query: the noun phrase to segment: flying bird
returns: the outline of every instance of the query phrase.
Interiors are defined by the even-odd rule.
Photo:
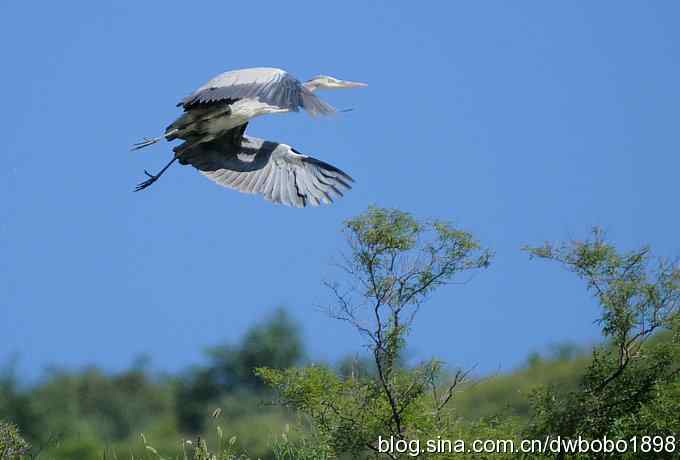
[[[173,148],[174,158],[155,176],[145,171],[148,179],[138,185],[135,191],[143,190],[152,184],[177,160],[182,164],[191,164],[208,177],[222,185],[242,191],[262,194],[271,201],[297,207],[332,202],[333,197],[342,196],[342,191],[350,188],[351,177],[338,169],[319,160],[301,154],[288,145],[266,141],[244,135],[248,122],[259,115],[306,110],[311,116],[332,114],[337,111],[314,94],[315,90],[363,87],[368,86],[363,83],[340,80],[329,76],[318,76],[303,83],[283,70],[271,68],[255,68],[226,72],[214,78],[178,103],[184,110],[183,114],[167,127],[163,136],[168,142],[179,138],[185,142]],[[162,138],[151,138],[134,145],[134,151],[160,142]]]
[[[302,108],[312,116],[334,114],[336,110],[313,93],[320,89],[336,89],[366,87],[365,83],[341,80],[333,77],[321,75],[303,83],[284,70],[273,68],[253,68],[225,72],[215,77],[179,102],[176,106],[184,108],[185,113],[167,127],[163,136],[167,140],[181,139],[189,141],[185,148],[215,139],[230,129],[241,125],[258,116],[273,113],[297,111]],[[133,146],[133,151],[159,142],[163,139],[159,137],[147,139]]]

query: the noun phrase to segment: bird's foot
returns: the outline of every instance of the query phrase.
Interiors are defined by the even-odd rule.
[[[137,185],[134,191],[137,192],[142,190],[148,187],[154,183],[161,176],[159,175],[153,175],[148,172],[148,171],[144,170],[144,173],[150,178],[142,182]]]
[[[151,145],[158,143],[162,139],[158,138],[145,138],[143,141],[136,143],[132,145],[131,151],[138,150]]]

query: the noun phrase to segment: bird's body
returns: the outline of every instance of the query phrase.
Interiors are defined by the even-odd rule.
[[[166,140],[181,139],[185,141],[184,148],[189,148],[194,145],[211,141],[225,134],[232,129],[245,124],[250,120],[258,116],[273,113],[283,112],[287,111],[253,99],[241,99],[234,102],[222,102],[195,108],[186,112],[166,128],[164,136]]]
[[[194,165],[207,176],[223,185],[245,191],[262,194],[272,201],[293,206],[312,204],[331,203],[331,196],[342,196],[341,189],[348,189],[352,179],[340,170],[318,160],[299,154],[289,146],[244,136],[248,122],[258,116],[272,113],[297,112],[301,107],[311,115],[330,115],[336,110],[313,93],[319,89],[353,88],[367,86],[362,83],[339,80],[328,76],[319,76],[303,83],[285,71],[273,68],[253,68],[226,72],[215,77],[178,103],[184,110],[183,114],[166,128],[163,138],[169,141],[180,139],[185,141],[174,148],[175,155],[172,161],[155,176],[148,173],[149,179],[138,185],[138,191],[154,183],[175,160]],[[162,138],[152,138],[134,145],[133,151],[160,142]],[[250,163],[238,159],[251,158]]]

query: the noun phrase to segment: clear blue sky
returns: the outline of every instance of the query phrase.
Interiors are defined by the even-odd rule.
[[[5,2],[0,3],[1,93],[0,127],[0,363],[18,352],[22,374],[36,377],[46,365],[77,366],[92,363],[111,369],[125,368],[139,353],[149,354],[156,369],[175,370],[200,361],[204,347],[234,339],[281,304],[302,322],[313,359],[334,359],[362,348],[355,332],[318,312],[314,307],[328,298],[320,281],[332,272],[327,262],[342,247],[341,222],[374,204],[452,220],[498,253],[491,268],[465,285],[445,288],[423,309],[413,334],[413,358],[441,357],[453,365],[477,365],[482,373],[521,365],[527,354],[561,341],[591,342],[598,337],[595,304],[578,281],[555,266],[530,260],[518,250],[523,244],[582,237],[593,224],[603,226],[614,241],[627,249],[648,242],[662,255],[680,255],[678,198],[680,93],[680,4],[676,2],[261,2]],[[162,180],[144,193],[130,193],[145,168],[156,171],[169,158],[168,144],[129,153],[129,143],[158,133],[179,113],[174,102],[220,71],[253,66],[282,67],[303,79],[322,73],[370,83],[369,89],[325,94],[335,106],[357,109],[331,119],[315,120],[302,113],[258,119],[248,128],[251,135],[281,141],[337,165],[355,177],[356,188],[332,207],[300,210],[275,206],[260,198],[219,188],[188,167],[173,167]]]

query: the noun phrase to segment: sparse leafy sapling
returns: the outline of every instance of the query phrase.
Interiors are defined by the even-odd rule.
[[[408,335],[419,310],[436,289],[454,281],[466,281],[461,276],[489,265],[492,254],[481,246],[470,234],[442,221],[419,221],[407,213],[392,209],[369,208],[367,212],[346,222],[344,228],[349,251],[337,265],[343,275],[338,280],[326,283],[334,300],[326,307],[331,317],[349,323],[364,337],[376,372],[362,375],[351,371],[343,377],[327,367],[318,366],[280,371],[269,369],[258,369],[259,375],[278,391],[282,403],[299,411],[306,419],[319,442],[317,448],[329,448],[336,454],[349,454],[358,459],[369,455],[377,457],[397,458],[397,454],[379,451],[376,443],[379,437],[390,437],[400,440],[435,437],[445,431],[450,420],[443,410],[453,397],[454,390],[466,376],[466,372],[458,371],[447,385],[442,385],[442,364],[435,360],[413,368],[403,365],[403,353]]]
[[[560,245],[549,244],[525,248],[532,256],[558,262],[583,280],[600,305],[601,314],[597,321],[606,340],[605,345],[594,348],[592,360],[578,390],[563,395],[548,388],[534,393],[534,415],[531,423],[533,436],[558,435],[571,438],[577,437],[600,438],[606,435],[621,438],[643,434],[648,429],[639,423],[643,414],[663,399],[675,406],[671,412],[680,415],[680,400],[667,397],[680,382],[680,268],[677,263],[652,257],[648,246],[625,253],[606,242],[602,230],[594,229],[589,239]],[[660,430],[646,434],[669,435],[680,428],[680,416],[675,416],[674,420],[666,419],[667,431]]]

